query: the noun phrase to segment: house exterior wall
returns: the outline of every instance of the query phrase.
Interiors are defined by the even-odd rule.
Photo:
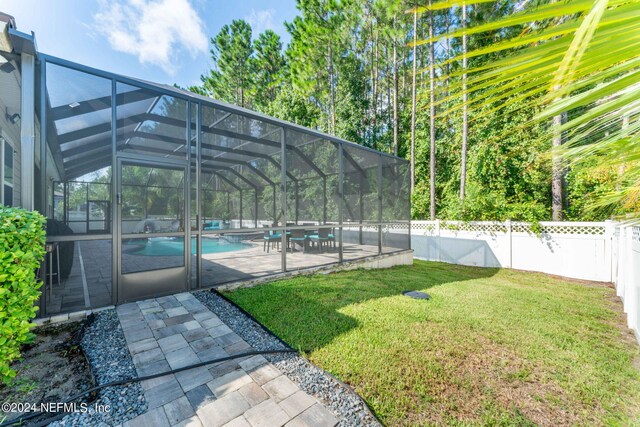
[[[7,116],[20,113],[21,107],[21,77],[17,68],[9,73],[0,71],[0,91],[3,95],[0,98],[0,136],[4,139],[5,143],[11,145],[14,151],[13,160],[13,196],[12,205],[16,206],[20,205],[21,197],[21,155],[20,130],[21,120],[16,123],[12,123]]]

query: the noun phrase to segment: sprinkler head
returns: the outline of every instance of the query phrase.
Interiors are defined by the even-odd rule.
[[[429,294],[423,292],[417,291],[403,291],[402,294],[408,297],[415,299],[429,300],[431,298]]]

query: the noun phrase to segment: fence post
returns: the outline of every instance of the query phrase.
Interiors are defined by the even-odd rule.
[[[618,297],[623,298],[624,294],[624,288],[627,282],[628,252],[626,234],[627,226],[622,224],[619,228],[618,245],[618,270],[616,276],[616,293]]]
[[[609,263],[604,267],[609,271],[608,280],[604,281],[613,282],[614,280],[613,270],[614,266],[614,250],[613,250],[615,231],[615,225],[612,220],[605,220],[604,248],[604,252],[605,262]]]
[[[441,260],[441,251],[440,230],[440,219],[436,219],[435,222],[435,226],[436,246],[436,259],[439,263]]]
[[[627,278],[624,291],[623,302],[623,306],[624,310],[627,314],[627,324],[629,328],[634,329],[636,328],[635,321],[635,311],[637,308],[635,298],[635,292],[636,282],[634,260],[634,252],[633,248],[634,244],[633,239],[633,225],[628,225],[626,228],[626,242],[627,264]]]
[[[508,246],[508,263],[507,268],[512,268],[512,251],[513,247],[512,242],[512,227],[511,220],[506,220],[505,223],[506,230],[507,234]]]

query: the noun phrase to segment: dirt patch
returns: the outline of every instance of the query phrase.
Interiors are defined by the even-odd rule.
[[[24,346],[21,351],[23,358],[12,365],[17,374],[11,386],[0,385],[0,402],[35,404],[53,402],[61,402],[69,397],[96,385],[87,361],[80,344],[85,322],[74,322],[61,325],[36,328],[33,332],[36,336],[32,343]],[[9,420],[14,419],[22,414],[18,413],[4,413],[0,412],[0,421],[5,417]]]

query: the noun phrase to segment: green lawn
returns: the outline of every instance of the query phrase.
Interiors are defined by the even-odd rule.
[[[631,332],[626,329],[620,303],[612,288],[602,285],[571,282],[535,273],[467,267],[438,263],[417,261],[412,265],[383,270],[362,270],[325,275],[304,276],[232,292],[227,295],[292,346],[310,350],[308,357],[316,364],[354,387],[386,425],[634,425],[640,423],[640,367],[638,346]],[[426,290],[433,298],[429,301],[413,300],[400,294],[404,290]]]

